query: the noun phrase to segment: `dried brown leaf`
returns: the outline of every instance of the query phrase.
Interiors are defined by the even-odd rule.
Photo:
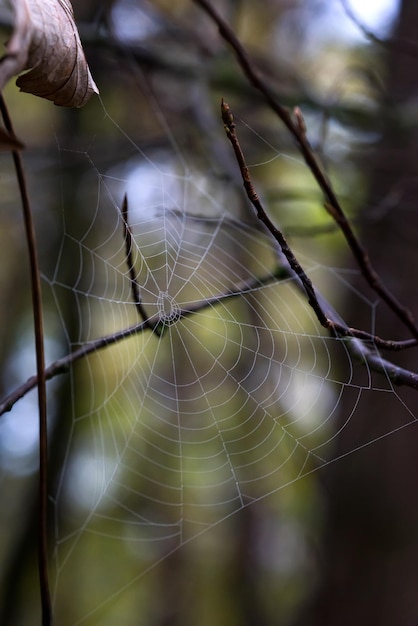
[[[53,101],[58,106],[81,107],[98,91],[90,73],[75,23],[71,3],[67,0],[15,0],[14,5],[15,18],[14,31],[7,45],[7,52],[0,63],[0,91],[9,78],[25,70],[30,70],[19,77],[16,81],[21,90]]]

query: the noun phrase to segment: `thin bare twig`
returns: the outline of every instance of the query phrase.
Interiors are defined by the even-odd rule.
[[[146,330],[153,330],[160,321],[158,315],[110,335],[102,337],[86,344],[52,363],[45,371],[45,380],[50,380],[61,374],[66,373],[72,364],[92,353],[118,343],[123,340],[138,334]],[[257,288],[262,287],[282,279],[288,279],[289,275],[286,269],[278,267],[276,271],[263,277],[244,281],[224,293],[212,297],[184,308],[179,311],[178,319],[185,318],[210,306],[215,306],[228,299],[246,294]],[[16,402],[37,386],[38,377],[34,375],[8,395],[0,404],[0,416],[11,410]]]
[[[138,282],[137,275],[133,258],[133,253],[134,241],[128,219],[128,202],[126,194],[125,194],[122,205],[121,214],[122,212],[124,238],[125,242],[126,255],[128,270],[131,282],[131,287],[133,299],[138,312],[144,323],[147,327],[156,332],[156,328],[150,324],[148,316],[142,304],[141,299],[140,288]]]
[[[330,331],[332,324],[322,310],[315,293],[312,283],[291,250],[281,230],[275,226],[266,213],[263,207],[252,183],[246,162],[238,140],[232,114],[229,106],[222,98],[221,107],[222,118],[227,136],[230,141],[234,151],[241,173],[245,190],[250,201],[256,210],[257,216],[265,225],[279,244],[281,249],[291,268],[300,279],[308,297],[308,301],[314,310],[320,324]]]
[[[238,138],[232,113],[228,104],[222,98],[221,107],[221,114],[227,136],[232,145],[241,174],[245,190],[250,201],[256,210],[257,216],[265,225],[278,243],[291,268],[299,279],[308,297],[308,301],[315,313],[320,324],[334,336],[343,337],[354,337],[368,343],[376,348],[398,351],[418,345],[418,339],[413,339],[401,341],[386,340],[370,334],[365,331],[351,328],[328,316],[321,305],[312,283],[293,253],[280,229],[270,220],[260,200],[252,182]],[[302,127],[303,121],[298,118],[298,124]]]
[[[263,95],[270,107],[281,120],[296,142],[307,165],[324,195],[326,209],[339,226],[361,270],[364,277],[373,290],[380,296],[410,331],[414,337],[418,339],[418,328],[409,309],[400,304],[390,291],[386,287],[373,267],[366,251],[356,237],[346,217],[330,182],[327,176],[314,153],[306,134],[304,127],[300,123],[300,116],[295,118],[285,107],[280,104],[270,87],[261,77],[254,67],[241,43],[236,36],[234,32],[207,0],[194,0],[210,17],[217,26],[221,37],[231,46],[242,69],[249,82]]]
[[[363,342],[356,338],[351,338],[347,340],[349,352],[360,361],[368,365],[371,371],[382,374],[388,378],[393,385],[400,386],[405,385],[418,391],[418,374],[409,370],[403,368],[383,358],[380,353],[374,350],[370,350]]]
[[[49,626],[52,622],[52,611],[49,587],[48,564],[47,512],[48,498],[48,459],[47,408],[45,362],[41,287],[39,265],[36,244],[36,237],[22,159],[19,151],[15,149],[12,153],[21,199],[29,258],[35,338],[38,395],[39,417],[39,493],[38,548],[40,588],[42,611],[42,626]],[[0,93],[0,107],[6,130],[10,135],[14,136],[13,126],[3,97]]]

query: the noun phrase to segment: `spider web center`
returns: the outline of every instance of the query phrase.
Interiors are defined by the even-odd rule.
[[[166,326],[170,326],[176,323],[180,319],[181,315],[180,307],[172,296],[166,291],[160,291],[157,300],[157,304],[159,319],[162,324]]]

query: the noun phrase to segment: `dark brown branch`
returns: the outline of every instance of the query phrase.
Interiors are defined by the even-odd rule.
[[[137,280],[137,276],[133,259],[133,239],[128,220],[128,205],[127,196],[125,195],[123,200],[121,212],[123,220],[123,226],[125,245],[128,269],[131,282],[131,286],[133,299],[144,321],[146,320],[146,316],[144,317],[142,312],[140,292]]]
[[[229,105],[222,100],[221,107],[221,112],[226,134],[233,148],[240,170],[245,190],[250,201],[256,210],[257,216],[264,224],[278,243],[290,267],[299,279],[308,297],[308,301],[315,313],[320,324],[334,336],[343,337],[355,337],[364,341],[377,348],[398,351],[418,345],[418,339],[414,339],[403,341],[385,340],[361,330],[351,328],[327,316],[319,301],[312,283],[293,253],[280,229],[275,226],[266,213],[252,182],[238,138],[234,121]],[[298,124],[302,129],[303,125],[302,118],[298,117]]]
[[[128,270],[130,278],[132,294],[135,305],[138,312],[143,321],[152,331],[156,329],[150,324],[148,316],[141,302],[140,288],[138,283],[133,256],[134,241],[128,220],[128,202],[126,194],[123,200],[121,213],[122,213],[124,237]]]
[[[355,338],[347,339],[348,348],[351,354],[364,364],[367,364],[372,371],[385,375],[389,379],[391,383],[397,386],[408,386],[418,391],[418,374],[409,370],[407,370],[385,359],[376,351],[368,349],[366,345],[361,341]]]
[[[39,499],[38,542],[39,575],[42,612],[42,626],[49,626],[52,622],[52,611],[49,588],[48,561],[47,517],[48,499],[48,450],[46,385],[42,301],[40,275],[35,230],[24,171],[23,162],[19,151],[14,149],[12,153],[21,200],[29,259],[35,339],[38,396],[39,418]],[[3,97],[0,93],[0,107],[6,130],[11,136],[15,136],[13,126]]]
[[[232,30],[229,26],[207,0],[194,0],[211,18],[217,26],[222,37],[232,48],[245,75],[249,81],[265,98],[270,107],[281,120],[296,142],[307,165],[324,195],[327,210],[340,227],[365,279],[376,293],[380,296],[410,331],[414,337],[418,339],[418,330],[411,312],[406,307],[402,306],[384,284],[374,269],[366,252],[356,237],[346,217],[330,182],[327,176],[314,153],[306,135],[305,130],[300,123],[300,116],[294,117],[286,108],[279,103],[273,92],[261,77],[252,64],[244,48]]]
[[[308,302],[314,310],[319,321],[322,326],[329,330],[332,328],[332,323],[323,312],[315,293],[312,283],[291,250],[281,230],[275,226],[266,213],[261,203],[252,183],[247,165],[237,137],[233,116],[227,103],[222,100],[221,107],[221,112],[224,125],[227,136],[230,141],[234,151],[241,173],[245,190],[250,201],[256,210],[257,216],[264,224],[278,243],[291,268],[299,278],[308,297]]]

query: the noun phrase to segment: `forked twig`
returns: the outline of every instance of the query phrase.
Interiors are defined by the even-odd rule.
[[[45,380],[50,380],[61,374],[66,373],[72,364],[94,352],[109,347],[148,329],[154,330],[155,326],[159,324],[159,317],[155,316],[115,333],[99,338],[84,345],[51,364],[45,371]],[[289,275],[286,269],[278,267],[276,271],[260,278],[244,281],[223,293],[193,304],[179,311],[178,319],[184,318],[232,298],[250,293],[253,289],[268,285],[280,279],[288,279]],[[11,410],[16,402],[37,386],[38,376],[34,375],[8,395],[0,404],[0,417],[5,413]]]
[[[307,165],[324,195],[326,209],[339,226],[359,266],[364,277],[373,290],[383,299],[390,308],[406,326],[415,338],[418,338],[418,328],[409,309],[401,305],[393,295],[386,287],[372,265],[367,253],[355,235],[346,217],[330,182],[313,151],[307,138],[305,125],[300,123],[300,116],[294,116],[283,106],[279,102],[271,89],[255,69],[243,46],[230,27],[207,0],[194,0],[210,17],[217,26],[221,37],[231,46],[242,69],[249,82],[264,96],[270,107],[281,120],[295,140]]]
[[[256,210],[257,216],[265,225],[278,243],[291,268],[299,279],[308,297],[308,301],[315,313],[320,324],[334,336],[343,337],[354,337],[377,347],[395,351],[416,346],[418,342],[416,338],[410,340],[398,342],[379,338],[364,331],[351,328],[327,316],[319,300],[312,283],[289,246],[282,231],[270,220],[260,200],[252,182],[238,138],[234,121],[229,105],[222,98],[221,107],[222,118],[227,136],[232,146],[241,174],[245,190],[250,201]]]
[[[48,504],[48,448],[46,384],[42,300],[40,276],[35,230],[21,155],[15,148],[12,153],[21,199],[28,252],[29,258],[35,340],[37,376],[36,384],[38,389],[39,425],[39,507],[38,530],[38,560],[42,614],[42,626],[49,626],[52,622],[52,611],[49,587],[48,564],[47,512]],[[13,126],[3,97],[0,93],[0,108],[6,130],[10,135],[14,136]]]

